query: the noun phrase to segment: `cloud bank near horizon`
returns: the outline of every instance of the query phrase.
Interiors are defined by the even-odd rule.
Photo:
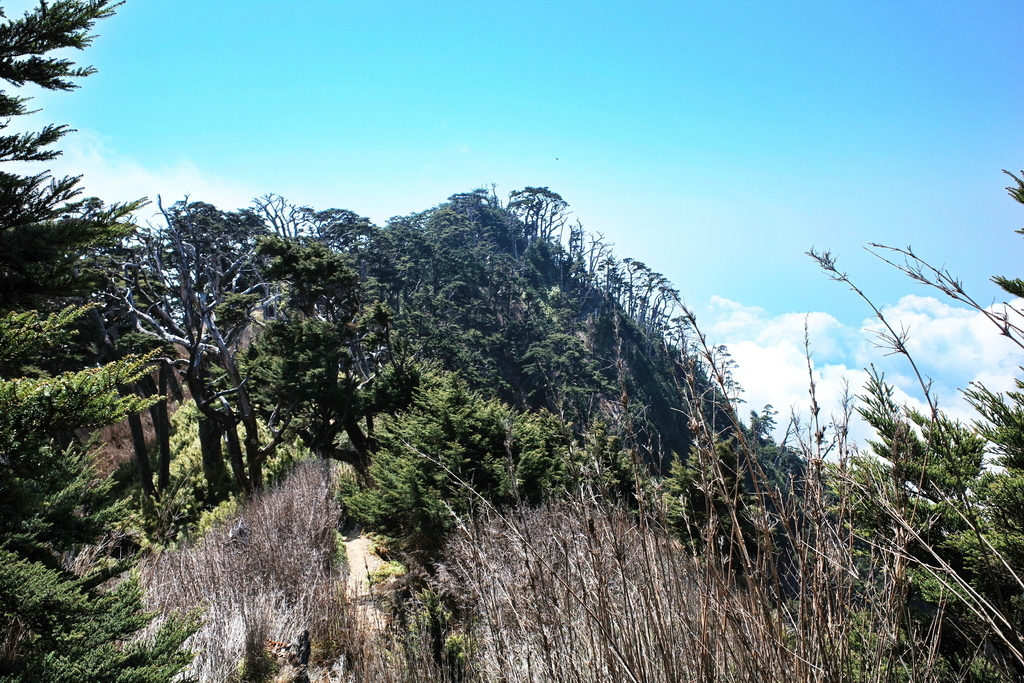
[[[725,344],[737,365],[732,373],[744,390],[745,409],[758,411],[770,403],[779,413],[779,437],[783,435],[791,414],[805,420],[810,411],[808,353],[823,417],[840,414],[840,406],[846,387],[853,396],[861,393],[871,367],[881,372],[895,389],[897,400],[918,410],[926,408],[923,391],[906,359],[877,345],[881,322],[869,317],[856,327],[845,325],[827,312],[794,313],[772,316],[762,309],[715,296],[710,303],[710,323],[704,329],[713,343]],[[948,304],[934,297],[910,294],[883,308],[883,313],[894,328],[907,331],[906,345],[926,380],[932,382],[931,391],[940,408],[953,417],[967,422],[977,416],[959,391],[975,381],[995,391],[1012,390],[1024,364],[1024,350],[1000,334],[998,328],[980,312]],[[861,445],[873,435],[869,427],[858,418],[851,427],[851,435]]]
[[[188,159],[179,159],[171,163],[152,166],[143,164],[134,159],[111,150],[102,136],[90,131],[77,131],[62,141],[63,153],[48,164],[53,176],[82,176],[81,185],[84,196],[96,196],[107,202],[126,202],[145,197],[151,201],[140,213],[139,218],[143,220],[157,213],[156,202],[159,194],[167,205],[189,196],[193,200],[208,202],[224,209],[231,210],[247,206],[259,193],[230,180],[203,171]],[[32,166],[33,171],[38,172],[38,166]]]

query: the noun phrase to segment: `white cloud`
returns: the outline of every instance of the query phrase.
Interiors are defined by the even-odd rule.
[[[156,212],[155,202],[159,194],[166,204],[188,197],[194,200],[208,202],[228,211],[246,206],[260,193],[232,181],[203,172],[187,159],[180,159],[168,164],[158,165],[144,165],[129,157],[118,154],[107,147],[103,138],[95,133],[80,130],[62,139],[63,154],[47,164],[54,176],[82,176],[81,185],[85,196],[97,196],[109,203],[130,201],[144,197],[149,198],[153,203],[142,210],[139,218],[147,218]],[[24,166],[24,172],[40,172],[39,163]]]
[[[926,373],[954,383],[963,383],[972,379],[983,369],[1000,374],[1014,373],[1024,360],[1024,352],[1010,340],[1000,334],[998,328],[979,311],[956,307],[931,297],[909,295],[882,311],[896,330],[906,330],[908,350]],[[878,320],[867,320],[862,327],[866,329],[876,330],[882,328]]]
[[[761,346],[787,345],[794,346],[803,352],[805,328],[812,345],[811,352],[816,359],[842,359],[848,355],[851,348],[857,345],[858,341],[855,333],[847,328],[830,314],[822,312],[800,313],[789,313],[774,317],[768,317],[765,311],[757,307],[748,307],[714,295],[710,301],[714,318],[711,326],[707,331],[713,338],[725,340],[741,339],[754,341]]]
[[[778,438],[784,434],[789,416],[794,413],[805,420],[810,411],[809,373],[805,347],[805,322],[812,363],[817,401],[822,407],[821,418],[828,420],[833,412],[838,415],[847,377],[855,374],[842,362],[821,363],[817,360],[824,357],[841,361],[848,353],[853,333],[830,314],[820,312],[804,315],[793,313],[772,317],[760,308],[748,307],[716,296],[712,301],[712,323],[706,330],[713,343],[725,343],[737,365],[733,375],[743,388],[747,409],[759,411],[769,403],[779,412]],[[863,429],[855,432],[855,438],[861,438],[866,434]],[[851,380],[851,386],[855,389],[857,383]]]
[[[725,343],[737,364],[733,375],[742,386],[748,408],[756,410],[769,403],[780,412],[780,422],[792,411],[805,419],[809,412],[808,370],[804,347],[805,323],[818,399],[824,417],[838,412],[845,381],[854,395],[861,392],[866,379],[864,368],[875,366],[895,388],[897,400],[922,411],[926,407],[920,385],[906,359],[876,346],[874,332],[882,327],[877,319],[868,319],[857,329],[844,325],[826,312],[770,316],[763,310],[719,297],[711,298],[711,322],[704,328],[713,344]],[[893,328],[907,331],[906,345],[922,373],[933,381],[932,392],[942,409],[957,419],[970,420],[976,416],[958,391],[970,382],[980,382],[997,391],[1012,388],[1024,361],[1024,350],[999,334],[999,330],[980,312],[951,305],[931,297],[909,295],[883,311]],[[858,419],[850,431],[860,444],[871,435],[870,429]]]
[[[931,297],[907,295],[882,312],[897,331],[906,333],[906,346],[926,382],[932,382],[932,395],[942,409],[958,419],[969,420],[975,417],[973,410],[963,399],[960,390],[972,382],[979,382],[996,391],[1004,391],[1014,387],[1014,378],[1023,374],[1020,367],[1024,362],[1024,351],[1012,341],[999,333],[999,329],[981,312],[953,305]],[[871,363],[887,372],[887,377],[906,394],[918,397],[923,395],[919,382],[906,359],[899,355],[887,355],[865,343],[858,355],[857,364],[863,366]],[[866,338],[882,327],[878,320],[865,320],[861,330]],[[993,305],[989,311],[1002,311],[1002,305]]]

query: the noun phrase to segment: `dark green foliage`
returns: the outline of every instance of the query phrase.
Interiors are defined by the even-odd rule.
[[[569,445],[565,425],[555,416],[544,410],[513,416],[510,439],[506,446],[510,453],[513,482],[512,494],[515,501],[535,505],[562,493],[566,485],[566,453]]]
[[[551,191],[546,187],[527,187],[522,190],[511,192],[508,207],[509,212],[517,218],[521,227],[522,235],[528,244],[537,239],[541,242],[548,242],[556,237],[556,232],[562,228],[567,220],[568,204],[559,194]]]
[[[1001,288],[1012,296],[1017,297],[1024,297],[1024,281],[1020,278],[1010,278],[1002,276],[995,276],[991,279]],[[1024,171],[1021,171],[1021,178],[1004,169],[1004,173],[1014,180],[1014,184],[1006,188],[1010,197],[1020,204],[1024,204]],[[1016,231],[1019,234],[1024,234],[1024,229],[1020,229]]]
[[[172,282],[195,277],[194,287],[201,289],[206,286],[216,289],[223,285],[209,281],[225,271],[253,273],[251,258],[259,238],[267,234],[269,230],[252,210],[224,211],[208,203],[199,201],[179,201],[162,210],[167,224],[165,232],[158,228],[150,231],[153,237],[163,242],[162,246],[168,250],[186,250],[189,254],[180,254],[167,261],[166,267],[175,271]],[[249,274],[239,283],[232,283],[224,288],[237,293],[256,280]]]
[[[380,304],[361,311],[361,293],[359,279],[348,256],[331,250],[325,243],[309,238],[286,240],[274,236],[261,242],[257,254],[269,260],[264,269],[267,279],[285,284],[286,304],[266,326],[260,338],[243,357],[243,368],[254,380],[253,398],[255,407],[270,425],[293,428],[316,455],[347,460],[365,473],[372,444],[372,400],[360,388],[370,384],[379,366],[388,359],[390,313]],[[337,441],[342,434],[347,435],[352,449],[342,449]],[[360,424],[367,419],[366,430]]]
[[[994,462],[1002,469],[986,471],[981,478],[978,493],[984,503],[985,518],[991,527],[991,542],[1013,567],[1024,567],[1024,495],[1024,381],[1017,379],[1018,390],[998,394],[978,385],[967,392],[968,398],[977,409],[983,421],[978,425],[979,431],[991,443],[998,456]]]
[[[326,244],[313,240],[287,240],[277,237],[269,237],[260,242],[256,254],[270,259],[263,272],[268,280],[288,283],[288,306],[296,312],[306,318],[318,317],[341,323],[350,322],[355,315],[360,305],[358,275],[352,270],[350,258],[330,249]]]
[[[123,580],[113,589],[101,592],[90,587],[96,577],[70,578],[66,573],[39,562],[31,562],[0,548],[0,611],[6,643],[11,647],[0,660],[0,681],[39,681],[77,683],[84,681],[138,683],[168,680],[190,662],[191,656],[179,649],[182,642],[198,626],[195,619],[174,619],[164,623],[151,642],[142,641],[123,643],[125,639],[147,626],[152,616],[140,610],[142,598],[138,582],[133,578]],[[10,638],[19,632],[22,637],[11,642]]]
[[[293,322],[275,321],[267,325],[257,343],[247,351],[243,367],[253,380],[253,395],[255,407],[267,418],[274,411],[288,411],[292,428],[303,437],[308,448],[323,457],[330,457],[335,449],[336,438],[343,432],[345,414],[353,408],[355,381],[342,373],[351,360],[347,347],[349,333],[344,327],[326,321],[298,320]]]
[[[386,301],[393,313],[395,331],[413,353],[459,374],[473,387],[522,410],[545,408],[563,419],[582,435],[595,420],[603,419],[621,433],[627,433],[647,464],[663,468],[671,451],[688,452],[690,436],[682,413],[685,404],[672,378],[675,352],[662,337],[673,293],[662,277],[637,262],[624,260],[625,271],[608,257],[608,247],[595,237],[588,246],[581,228],[566,226],[566,203],[548,188],[529,188],[513,194],[507,207],[484,191],[457,195],[431,211],[396,219],[369,235],[365,246],[356,251],[366,282],[366,299]],[[568,248],[559,241],[566,228],[570,233]],[[623,393],[628,398],[624,411],[618,409]]]
[[[566,437],[558,421],[548,413],[519,414],[495,399],[485,399],[470,390],[454,374],[426,375],[409,408],[395,415],[381,419],[378,432],[379,445],[370,469],[375,486],[350,497],[347,502],[352,514],[378,532],[400,539],[411,550],[433,552],[440,548],[457,518],[482,505],[504,506],[521,501],[537,503],[559,490],[565,483]]]
[[[126,217],[142,203],[106,207],[96,199],[81,200],[77,177],[53,178],[45,170],[29,177],[0,171],[0,306],[4,309],[82,290],[88,283],[83,276],[81,256],[98,244],[110,244],[131,231]],[[85,48],[91,41],[90,29],[96,20],[110,16],[116,6],[107,0],[94,0],[86,2],[71,1],[57,2],[0,25],[0,78],[17,87],[30,83],[49,90],[70,90],[77,87],[75,80],[93,73],[90,67],[76,67],[70,60],[46,55],[59,48]],[[37,133],[0,135],[0,163],[12,161],[45,161],[60,154],[59,150],[46,149],[70,131],[66,126],[50,125]],[[0,131],[7,128],[11,117],[28,114],[27,99],[0,91]]]
[[[118,397],[116,385],[134,380],[143,370],[145,362],[138,358],[50,378],[0,380],[0,495],[0,540],[10,548],[34,559],[50,556],[49,544],[57,543],[66,549],[76,544],[92,542],[117,514],[117,510],[102,511],[103,490],[95,485],[85,451],[74,443],[72,430],[110,424],[146,407],[147,402],[134,396]],[[0,340],[6,337],[10,322],[20,320],[23,316],[10,316],[0,324]],[[50,316],[50,321],[64,317],[64,313]],[[82,506],[93,514],[82,514]]]
[[[981,420],[976,426],[979,434],[986,439],[997,455],[993,463],[998,468],[986,468],[966,493],[976,495],[980,518],[976,524],[984,530],[983,536],[964,532],[956,540],[964,549],[977,574],[982,591],[1015,626],[1016,642],[1021,643],[1021,633],[1024,629],[1024,587],[1020,580],[1024,562],[1024,392],[1024,381],[1017,379],[1018,390],[997,394],[981,386],[973,387],[965,393],[978,412]]]
[[[388,414],[394,414],[408,408],[424,380],[424,374],[428,372],[427,365],[397,360],[382,367],[369,390],[369,400],[377,411]]]
[[[126,216],[141,203],[107,207],[97,200],[73,201],[80,192],[77,177],[52,180],[46,171],[26,178],[0,171],[0,681],[101,682],[170,681],[191,659],[179,648],[195,627],[193,619],[171,619],[150,639],[133,639],[150,622],[136,580],[122,577],[129,564],[114,547],[103,547],[112,521],[125,514],[124,507],[105,501],[111,482],[99,482],[90,465],[91,456],[75,434],[119,421],[153,402],[119,392],[118,387],[140,379],[148,361],[137,356],[83,370],[70,328],[95,311],[72,307],[47,315],[17,309],[30,305],[46,306],[89,291],[85,256],[131,231]],[[47,89],[70,90],[74,80],[92,72],[67,60],[45,56],[54,49],[86,47],[93,22],[110,15],[115,5],[101,0],[89,2],[63,1],[41,7],[0,27],[0,77],[16,87],[30,82]],[[64,126],[48,126],[40,133],[0,137],[0,162],[51,160],[58,152],[46,149],[69,130]],[[0,92],[0,116],[26,114],[25,99]],[[50,374],[56,367],[78,367]]]
[[[755,544],[755,531],[745,511],[753,502],[744,481],[735,444],[730,440],[716,442],[712,458],[704,459],[696,451],[684,462],[677,457],[665,482],[666,494],[666,517],[671,530],[701,554],[711,548],[722,557],[731,560],[735,570],[743,566],[738,556],[744,546],[752,549]]]
[[[112,522],[125,514],[124,508],[104,502],[111,482],[97,483],[87,451],[72,440],[72,430],[111,424],[145,407],[148,402],[135,396],[119,397],[115,386],[137,379],[146,367],[144,359],[134,358],[52,378],[0,380],[0,629],[0,641],[5,645],[0,660],[0,681],[167,681],[190,660],[178,648],[194,627],[191,621],[171,620],[152,641],[126,644],[125,640],[149,624],[150,616],[143,612],[138,585],[129,578],[108,589],[103,585],[123,573],[129,564],[101,555],[98,561],[82,560],[78,569],[70,562],[84,546],[100,542]],[[0,339],[22,338],[25,315],[9,315],[0,326]],[[70,315],[64,311],[27,327],[51,331]]]
[[[610,433],[607,425],[602,421],[596,421],[584,436],[582,449],[574,449],[572,461],[573,487],[593,486],[596,493],[617,504],[633,509],[637,508],[638,498],[638,477],[646,479],[646,472],[638,472],[630,455],[623,447],[622,439]]]

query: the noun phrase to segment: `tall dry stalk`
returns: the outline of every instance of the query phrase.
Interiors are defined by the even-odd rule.
[[[918,633],[907,622],[904,572],[889,549],[873,547],[857,537],[853,526],[850,482],[841,476],[853,449],[846,439],[852,401],[846,400],[837,419],[821,418],[811,375],[812,418],[799,432],[807,465],[805,476],[781,491],[764,472],[729,397],[733,387],[719,349],[707,343],[690,318],[687,353],[681,357],[680,387],[690,398],[697,486],[708,500],[726,501],[725,510],[705,509],[701,554],[669,535],[662,507],[654,501],[641,501],[636,510],[623,510],[586,486],[561,502],[539,509],[496,510],[480,497],[482,516],[464,520],[448,545],[436,573],[423,579],[432,592],[445,596],[454,613],[431,643],[395,633],[391,642],[404,644],[403,657],[387,662],[394,680],[615,681],[849,681],[940,680],[935,654],[939,635],[934,623]],[[728,436],[738,452],[742,477],[730,477],[715,448]],[[445,650],[454,638],[461,658],[459,666],[428,654]],[[831,453],[837,466],[825,463]]]

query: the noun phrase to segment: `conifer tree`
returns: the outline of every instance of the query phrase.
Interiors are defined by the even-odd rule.
[[[930,411],[922,412],[897,403],[893,387],[877,372],[871,373],[859,413],[878,435],[867,443],[872,449],[850,459],[846,485],[851,485],[853,522],[859,535],[886,558],[886,576],[899,602],[897,628],[892,629],[895,655],[914,647],[924,632],[939,633],[935,654],[951,672],[963,672],[966,680],[1020,680],[1024,674],[1024,442],[1024,380],[1016,379],[1016,390],[996,392],[977,382],[962,392],[980,418],[965,425],[936,408],[925,380],[922,386]],[[1014,301],[1002,308],[980,306],[948,271],[930,266],[910,250],[873,245],[903,258],[903,264],[882,258],[913,278],[978,311],[997,325],[1001,334],[1024,349],[1024,329],[1018,323],[1021,312]],[[1024,280],[999,276],[991,279],[1012,297],[1024,296]],[[830,255],[811,254],[834,279],[849,284],[849,279],[837,270]],[[891,329],[883,338],[892,350],[910,359],[902,338]],[[1024,180],[1007,172],[1016,183],[1006,189],[1014,200],[1024,205]]]
[[[100,243],[111,243],[131,230],[124,220],[141,202],[105,206],[96,199],[80,199],[79,177],[55,178],[46,170],[27,176],[0,170],[0,307],[39,302],[40,298],[65,296],[87,284],[87,280],[74,272],[83,265],[79,257]],[[71,90],[77,87],[75,80],[93,73],[92,67],[79,67],[67,59],[47,55],[61,48],[85,48],[91,41],[90,29],[96,20],[112,16],[115,6],[107,0],[65,0],[39,7],[23,17],[0,25],[0,78],[17,88],[30,83],[48,90]],[[37,132],[0,134],[0,162],[50,161],[61,153],[50,147],[70,131],[68,126],[50,124]],[[13,117],[31,114],[29,99],[0,90],[0,133],[6,133]]]
[[[119,397],[115,387],[135,380],[145,371],[146,359],[136,358],[54,377],[0,380],[0,644],[0,681],[168,681],[190,660],[179,648],[194,627],[188,620],[168,620],[153,640],[131,642],[131,637],[149,624],[150,617],[142,608],[140,588],[134,578],[117,581],[130,564],[100,551],[98,560],[89,559],[113,521],[124,514],[122,507],[105,502],[109,483],[98,482],[87,450],[72,440],[72,430],[111,424],[146,407],[147,401],[134,396]],[[14,353],[38,353],[40,345],[66,339],[60,330],[84,310],[70,308],[40,319],[34,312],[10,313],[0,321],[0,360],[15,363]]]
[[[24,377],[27,361],[65,353],[72,338],[66,329],[89,309],[71,306],[48,314],[23,309],[29,306],[46,307],[89,291],[82,255],[132,229],[127,215],[140,203],[106,206],[94,199],[79,200],[78,178],[53,179],[47,171],[25,176],[0,170],[0,681],[121,681],[126,682],[170,681],[190,660],[179,648],[194,627],[190,620],[168,619],[151,638],[136,637],[149,623],[136,579],[123,577],[130,564],[101,543],[122,509],[106,501],[107,487],[90,467],[90,452],[76,440],[76,430],[89,430],[118,421],[146,407],[148,401],[132,396],[118,397],[117,386],[137,380],[145,370],[147,359],[139,357],[53,376]],[[0,78],[15,87],[30,83],[52,90],[68,90],[92,69],[76,67],[71,61],[47,56],[53,49],[87,47],[93,22],[111,15],[115,7],[106,0],[54,2],[0,25]],[[50,160],[60,152],[47,148],[68,132],[67,127],[50,125],[37,133],[0,135],[0,162]],[[25,97],[0,92],[0,115],[7,118],[28,113]]]
[[[487,506],[501,507],[519,503],[537,504],[561,490],[566,483],[564,461],[568,444],[561,423],[548,412],[518,414],[497,399],[486,399],[471,391],[457,375],[427,372],[409,407],[395,415],[381,418],[378,434],[379,445],[369,471],[376,485],[355,494],[346,501],[354,517],[379,532],[401,541],[407,550],[434,553],[442,546],[448,533],[455,527],[457,516],[468,515],[485,500]]]

